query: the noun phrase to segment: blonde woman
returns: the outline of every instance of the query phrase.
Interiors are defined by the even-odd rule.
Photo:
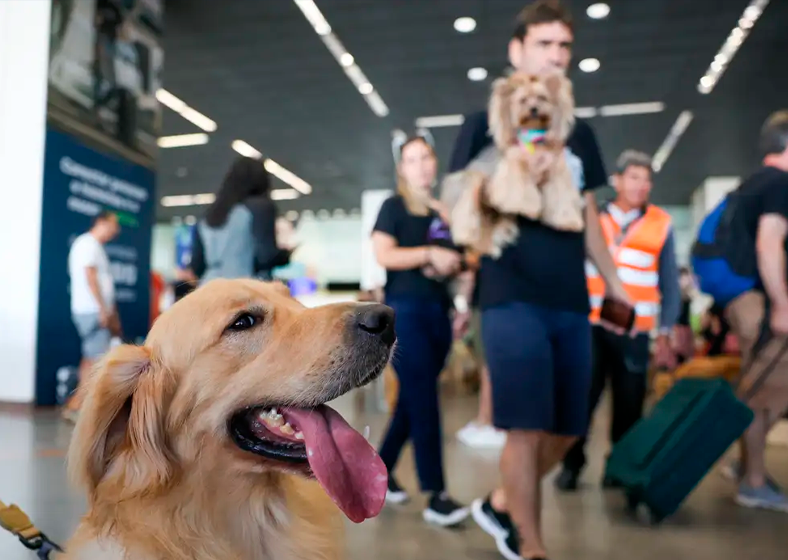
[[[451,303],[447,282],[461,270],[463,262],[461,251],[453,246],[447,224],[431,191],[437,174],[437,160],[430,143],[420,136],[404,140],[399,150],[397,194],[384,202],[373,229],[372,238],[376,259],[386,269],[385,302],[397,312],[396,329],[398,346],[393,365],[399,379],[399,394],[394,412],[379,452],[390,473],[387,502],[402,503],[409,498],[394,479],[393,472],[402,449],[409,438],[413,442],[417,470],[422,491],[430,495],[423,517],[428,522],[444,526],[455,526],[468,516],[468,510],[450,498],[445,492],[438,390],[438,379],[451,345],[452,331],[450,319]]]

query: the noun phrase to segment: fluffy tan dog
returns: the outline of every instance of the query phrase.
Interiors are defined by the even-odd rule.
[[[156,321],[144,346],[120,346],[106,357],[86,386],[86,398],[68,451],[70,475],[87,490],[89,509],[67,547],[66,560],[333,560],[341,557],[343,548],[341,511],[355,523],[378,514],[384,502],[387,480],[386,468],[369,443],[336,412],[323,404],[379,376],[388,362],[395,339],[393,311],[378,304],[340,304],[308,309],[290,297],[283,286],[248,280],[216,280],[179,301]]]
[[[452,231],[456,241],[497,258],[505,245],[512,242],[518,235],[516,216],[539,220],[555,229],[565,231],[581,231],[584,225],[581,194],[574,182],[564,153],[566,141],[574,124],[574,104],[571,81],[557,73],[542,77],[517,73],[495,80],[489,106],[489,126],[499,156],[490,173],[474,169],[448,179],[452,183],[463,183],[464,187],[452,212]]]

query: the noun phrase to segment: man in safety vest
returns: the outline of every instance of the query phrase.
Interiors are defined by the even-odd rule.
[[[605,283],[591,263],[586,266],[591,310],[593,345],[593,375],[589,410],[592,415],[609,378],[613,398],[611,432],[611,440],[614,444],[641,418],[647,387],[647,372],[649,363],[651,335],[656,332],[655,360],[660,367],[675,368],[675,357],[671,349],[670,334],[681,313],[681,296],[671,219],[667,212],[648,202],[652,186],[651,158],[643,153],[627,149],[619,158],[613,181],[617,197],[600,210],[600,218],[605,237],[618,269],[618,275],[636,307],[635,336],[617,334],[599,326],[600,313],[606,290]],[[576,490],[581,471],[585,464],[585,438],[579,440],[565,456],[563,471],[555,481],[561,490]],[[602,485],[610,486],[612,482],[605,478]]]

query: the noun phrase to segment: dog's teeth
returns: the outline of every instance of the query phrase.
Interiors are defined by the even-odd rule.
[[[300,431],[296,432],[295,431],[294,438],[298,440],[304,440],[304,436],[302,432]]]
[[[279,429],[283,434],[288,435],[294,435],[295,431],[289,423],[284,423],[284,425],[280,426]]]
[[[370,427],[371,426],[367,425],[364,430],[363,435],[364,438],[368,441],[369,441],[370,433]]]
[[[284,424],[284,420],[282,416],[278,414],[275,416],[273,416],[269,413],[264,411],[259,413],[258,418],[267,425],[276,428],[278,428]]]

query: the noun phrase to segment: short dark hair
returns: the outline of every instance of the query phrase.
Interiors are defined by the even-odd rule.
[[[774,154],[778,154],[784,152],[788,146],[788,110],[781,110],[772,114],[765,122],[761,130],[760,137],[760,147],[763,156]]]
[[[536,0],[524,8],[519,14],[516,21],[516,26],[513,33],[513,38],[518,40],[523,41],[530,26],[556,22],[562,23],[568,27],[570,31],[574,31],[574,25],[573,18],[569,9],[562,4],[560,0]]]
[[[94,217],[92,222],[92,226],[94,226],[100,222],[110,220],[117,217],[116,213],[110,210],[102,210]]]
[[[623,174],[628,168],[633,166],[646,168],[650,171],[652,171],[652,158],[646,153],[630,149],[628,149],[621,153],[616,163],[616,169],[618,174]]]

